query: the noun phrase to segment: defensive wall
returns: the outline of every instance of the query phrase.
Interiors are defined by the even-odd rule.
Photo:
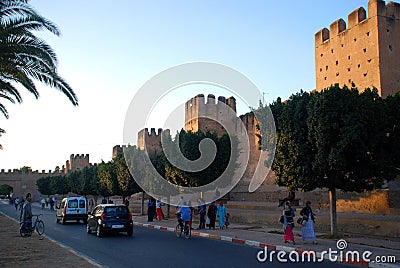
[[[367,88],[377,87],[379,93],[382,97],[386,97],[398,91],[400,87],[400,4],[392,2],[386,3],[381,0],[370,0],[368,4],[368,17],[366,10],[362,7],[355,10],[348,15],[347,23],[341,18],[333,22],[328,29],[324,28],[319,31],[315,34],[315,55],[316,89],[321,90],[337,83],[341,86],[347,85],[350,88],[353,82],[361,91]]]
[[[60,169],[53,171],[49,170],[47,173],[44,169],[40,173],[37,169],[36,171],[29,170],[26,172],[7,170],[1,169],[0,174],[0,185],[6,184],[13,187],[13,195],[20,198],[25,196],[29,191],[32,194],[33,200],[38,201],[40,194],[37,189],[36,182],[39,178],[50,176],[63,175],[73,171],[82,169],[91,165],[89,162],[89,154],[83,155],[85,154],[71,154],[70,159],[66,161],[66,165]]]
[[[161,130],[163,129],[159,128],[156,134],[155,128],[151,128],[150,133],[147,127],[143,129],[138,132],[138,134],[137,145],[140,150],[142,150],[146,149],[147,153],[151,157],[155,156],[161,152],[162,152],[161,143],[161,139],[162,135],[170,135],[170,130]]]

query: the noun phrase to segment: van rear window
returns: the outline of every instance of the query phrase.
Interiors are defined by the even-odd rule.
[[[68,208],[78,208],[78,200],[74,199],[76,200],[69,200],[68,203]]]
[[[85,208],[85,200],[79,200],[79,208]]]

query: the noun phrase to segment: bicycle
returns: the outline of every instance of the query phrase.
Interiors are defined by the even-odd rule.
[[[191,229],[188,223],[190,222],[186,221],[183,221],[181,218],[181,213],[177,213],[178,223],[175,228],[175,232],[177,237],[179,238],[182,236],[182,232],[187,240],[188,239],[191,237]]]
[[[21,237],[29,237],[33,234],[31,233],[36,230],[37,233],[41,236],[44,232],[44,222],[38,218],[42,215],[44,214],[40,214],[38,215],[31,215],[37,219],[34,222],[33,226],[29,228],[25,226],[25,222],[20,222],[20,233]]]

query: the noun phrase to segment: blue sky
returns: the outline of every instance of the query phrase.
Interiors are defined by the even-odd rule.
[[[347,15],[361,5],[367,10],[368,0],[238,1],[141,1],[120,0],[116,1],[94,0],[81,1],[75,0],[32,0],[31,4],[44,16],[58,25],[62,33],[61,38],[45,33],[39,33],[55,50],[59,59],[59,72],[73,87],[79,99],[79,107],[73,107],[65,96],[53,89],[38,84],[41,96],[37,101],[22,89],[24,100],[22,105],[7,105],[11,119],[0,118],[0,126],[7,131],[0,139],[4,149],[0,154],[0,168],[9,169],[27,165],[39,170],[48,170],[64,164],[71,154],[90,154],[90,162],[110,161],[113,145],[122,143],[124,119],[128,106],[136,91],[151,77],[168,68],[179,64],[196,61],[209,61],[227,65],[241,72],[252,80],[264,94],[268,104],[278,97],[286,98],[301,89],[309,91],[315,88],[314,54],[314,33],[341,17],[347,22]],[[212,87],[201,86],[184,88],[184,94],[170,95],[164,106],[177,107],[186,101],[187,96],[194,96],[201,93],[229,94]],[[163,122],[153,120],[147,127],[163,127]],[[245,105],[238,105],[238,111],[241,115],[249,110]]]

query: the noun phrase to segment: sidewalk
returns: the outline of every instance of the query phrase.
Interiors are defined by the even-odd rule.
[[[228,229],[221,230],[217,228],[213,230],[206,229],[202,230],[196,230],[199,222],[193,222],[192,236],[196,236],[211,239],[221,240],[232,243],[236,243],[264,249],[265,246],[270,250],[280,251],[282,250],[287,252],[296,251],[300,254],[305,251],[314,251],[318,257],[321,252],[330,250],[338,252],[337,244],[337,240],[318,238],[319,234],[317,232],[317,238],[318,244],[315,245],[311,243],[304,244],[300,236],[302,230],[298,227],[295,227],[294,232],[297,244],[295,245],[283,243],[283,231],[281,230],[257,226],[237,224],[232,223]],[[363,252],[369,251],[373,254],[368,259],[375,260],[376,256],[395,256],[396,260],[396,264],[382,263],[373,262],[367,263],[360,260],[357,264],[369,267],[400,267],[400,241],[389,241],[382,238],[350,237],[346,237],[347,247],[343,252],[344,257],[346,252],[351,251],[358,251],[361,257]],[[147,216],[134,215],[134,225],[139,226],[173,232],[177,223],[175,218],[159,221],[147,222]],[[343,260],[343,262],[350,263],[354,262]]]

